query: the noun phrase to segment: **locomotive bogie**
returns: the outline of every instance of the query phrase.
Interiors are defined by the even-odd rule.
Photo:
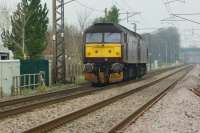
[[[99,74],[97,75],[94,73],[84,73],[85,77],[85,79],[93,83],[97,83],[104,84],[113,83],[123,81],[123,72],[117,73],[111,73],[109,76],[108,82],[107,79],[105,77],[105,73],[103,72],[99,72]]]

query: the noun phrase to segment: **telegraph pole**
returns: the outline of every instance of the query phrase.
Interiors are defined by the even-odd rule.
[[[54,79],[55,83],[65,83],[66,81],[65,76],[66,78],[66,68],[65,55],[65,51],[64,34],[64,0],[52,0],[53,4],[53,51],[54,49],[53,56],[53,65]]]

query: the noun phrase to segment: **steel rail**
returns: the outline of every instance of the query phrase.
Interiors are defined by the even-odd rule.
[[[24,133],[41,133],[49,131],[62,125],[65,123],[67,123],[79,118],[88,114],[104,107],[118,101],[119,100],[131,95],[142,90],[155,84],[158,83],[163,80],[181,71],[186,70],[184,69],[191,67],[189,66],[185,67],[183,67],[167,75],[155,80],[135,88],[134,89],[129,91],[107,99],[92,105],[71,113],[65,115],[55,119],[42,124],[24,131]]]
[[[123,86],[137,81],[127,81],[129,82],[125,82],[118,84],[116,84],[108,86],[96,88],[94,87],[90,87],[86,89],[78,91],[78,90],[83,88],[84,87],[77,88],[75,92],[75,90],[71,91],[67,94],[62,94],[67,92],[64,91],[63,93],[59,92],[60,95],[57,95],[53,96],[53,94],[50,94],[46,99],[42,98],[43,99],[37,99],[37,95],[36,97],[31,97],[32,100],[37,100],[39,101],[35,103],[31,103],[31,101],[29,104],[20,106],[19,107],[15,107],[13,108],[12,106],[16,106],[13,104],[11,107],[12,108],[10,109],[5,109],[2,111],[0,111],[0,119],[2,119],[12,115],[16,115],[17,114],[22,113],[33,110],[34,109],[48,105],[49,105],[61,102],[68,100],[69,100],[81,97],[92,94],[96,92],[106,90],[111,89],[117,86]],[[21,105],[22,103],[26,101],[22,101]],[[7,107],[9,106],[5,106],[3,107]],[[51,98],[53,97],[56,97],[55,98]],[[46,94],[45,96],[47,96]],[[32,99],[33,98],[35,99]],[[51,99],[48,99],[49,98]]]
[[[189,71],[189,70],[179,78],[174,81],[174,82],[164,89],[164,91],[163,91],[150,100],[141,107],[127,117],[111,128],[108,132],[109,133],[120,133],[124,131],[125,131],[125,130],[129,125],[133,123],[148,110],[154,105],[168,93],[178,82],[186,76]]]
[[[80,87],[68,89],[65,89],[57,91],[49,92],[41,94],[39,94],[28,96],[23,97],[19,98],[15,98],[3,101],[0,101],[0,107],[6,106],[10,106],[11,105],[20,103],[30,101],[37,99],[41,99],[57,95],[64,94],[68,94],[76,92],[81,91],[88,88],[90,86],[92,86],[90,84],[86,84]]]
[[[107,89],[111,89],[116,86],[123,86],[140,80],[135,80],[133,81],[129,81],[111,85],[103,87],[97,88],[93,88],[91,87],[89,88],[85,86],[86,87],[80,87],[67,90],[63,90],[54,92],[46,93],[48,94],[43,94],[27,97],[11,100],[3,102],[0,102],[0,107],[11,107],[11,109],[3,109],[3,111],[0,111],[0,119],[5,118],[9,116],[14,115],[25,112],[30,111],[37,108],[42,107],[46,105],[54,104],[60,102],[73,99],[87,95],[94,93],[98,91],[102,91]],[[155,75],[169,70],[177,68],[177,65],[176,67],[168,68],[150,72],[148,76],[153,75]],[[15,107],[15,103],[16,104],[22,104],[22,106],[19,106]],[[32,100],[36,100],[40,102],[32,103]],[[29,102],[30,100],[30,104],[24,105],[25,102]],[[50,99],[46,99],[48,98],[52,98]],[[56,97],[54,98],[51,97]],[[14,107],[12,107],[13,105]]]
[[[191,91],[195,94],[200,97],[200,91],[196,89],[191,89]]]
[[[0,110],[0,119],[6,118],[6,117],[22,113],[33,110],[34,109],[57,103],[81,97],[92,94],[96,92],[97,92],[114,88],[115,87],[124,86],[141,80],[135,80],[133,81],[129,81],[120,83],[97,88],[93,87],[88,87],[90,88],[84,89],[87,87],[81,87],[73,89],[70,89],[70,91],[64,91],[64,90],[59,92],[47,94],[44,94],[44,97],[40,97],[43,95],[39,95],[39,98],[36,94],[36,97],[32,96],[31,96],[29,100],[29,97],[22,99],[16,100],[18,101],[13,101],[14,103],[11,101],[6,102],[9,104],[1,107],[11,107],[11,109],[6,109]],[[26,105],[26,104],[24,105],[26,98],[29,102],[30,101],[30,103]],[[19,106],[15,107],[16,105],[17,104],[22,104],[22,106]],[[39,102],[34,103],[30,100],[38,101]],[[55,98],[52,98],[53,97]],[[49,98],[51,99],[48,99]]]

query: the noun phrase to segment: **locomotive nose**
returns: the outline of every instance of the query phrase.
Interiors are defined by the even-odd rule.
[[[103,44],[86,44],[85,47],[85,54],[86,52],[85,57],[88,58],[121,58],[122,56],[122,45],[120,44],[110,44],[107,43]]]

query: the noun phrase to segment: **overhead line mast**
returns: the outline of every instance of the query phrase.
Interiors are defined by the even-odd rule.
[[[64,0],[52,0],[53,6],[53,48],[54,52],[53,53],[53,65],[54,79],[55,83],[65,83],[66,81],[66,67],[65,54],[65,50],[64,27],[64,7],[65,5],[70,3],[76,0],[71,0],[67,2],[64,2]]]
[[[54,63],[53,61],[54,69],[54,79],[55,83],[65,83],[66,66],[65,63],[65,51],[64,34],[64,0],[53,0],[53,45],[54,55],[53,53],[54,59]]]

